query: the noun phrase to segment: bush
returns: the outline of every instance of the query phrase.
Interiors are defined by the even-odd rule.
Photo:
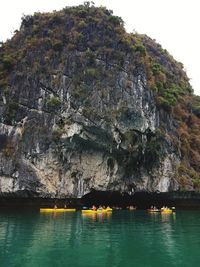
[[[52,48],[56,51],[62,51],[63,45],[64,44],[60,41],[56,40],[57,41],[53,41],[52,44]]]
[[[48,110],[52,112],[55,111],[59,110],[61,106],[61,101],[58,97],[54,97],[54,96],[52,97],[47,100],[47,104]]]
[[[8,104],[7,110],[6,113],[6,123],[13,125],[12,124],[13,120],[15,120],[19,107],[19,104],[16,102],[11,100]]]
[[[147,54],[146,53],[146,47],[145,49],[144,45],[140,44],[135,46],[135,51],[141,53],[143,55]]]
[[[97,72],[95,68],[89,68],[85,70],[85,75],[86,79],[92,80],[93,79],[97,78]]]
[[[87,50],[84,55],[85,58],[88,65],[90,65],[90,66],[95,64],[96,60],[95,54],[90,50]]]
[[[108,21],[109,19],[109,22],[116,26],[119,25],[123,25],[124,23],[121,17],[115,16],[111,16],[113,15],[109,16]]]
[[[1,89],[4,88],[6,88],[8,86],[8,82],[6,78],[4,79],[0,79],[0,85]]]
[[[84,87],[80,86],[75,88],[74,89],[71,93],[72,96],[77,100],[82,102],[83,101],[84,101],[87,96],[87,89]]]
[[[193,112],[196,116],[200,117],[200,96],[193,96],[192,101],[190,104],[191,108]]]
[[[164,109],[165,111],[170,112],[172,111],[172,106],[168,100],[161,96],[158,96],[156,100],[157,100],[157,102],[158,106]]]
[[[59,25],[63,23],[63,21],[61,17],[57,14],[55,15],[51,18],[49,20],[49,26],[55,25]]]
[[[172,109],[176,104],[179,97],[182,92],[180,87],[174,84],[172,84],[170,88],[164,91],[164,89],[162,83],[160,88],[156,87],[159,89],[160,92],[162,87],[162,90],[161,95],[157,97],[157,104],[168,112],[171,112]],[[158,86],[158,83],[157,84]]]
[[[2,60],[3,68],[9,71],[13,69],[15,62],[14,58],[12,56],[8,55],[4,56]]]
[[[81,29],[82,29],[86,28],[87,24],[83,21],[85,20],[81,20],[78,24],[78,28]]]
[[[160,64],[156,63],[155,62],[152,66],[152,71],[154,75],[156,75],[160,73],[161,69],[162,69]]]

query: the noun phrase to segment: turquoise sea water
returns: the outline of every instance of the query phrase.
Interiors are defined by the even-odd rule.
[[[175,214],[164,215],[158,214],[149,214],[144,211],[116,211],[109,215],[104,215],[83,216],[80,212],[55,214],[41,214],[38,212],[16,212],[0,212],[0,267],[69,267],[131,267],[155,267],[176,266],[185,267],[200,266],[200,211],[179,211]]]

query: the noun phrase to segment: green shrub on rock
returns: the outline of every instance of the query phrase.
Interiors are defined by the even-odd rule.
[[[49,111],[52,112],[59,110],[61,106],[61,101],[58,97],[54,97],[54,96],[50,98],[47,100],[47,106]]]

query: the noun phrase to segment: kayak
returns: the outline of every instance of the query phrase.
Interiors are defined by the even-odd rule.
[[[83,214],[84,213],[103,213],[112,212],[112,209],[110,208],[106,209],[102,209],[92,210],[91,209],[85,210],[81,210]]]
[[[174,212],[170,209],[161,209],[161,213],[164,214],[168,214]]]
[[[130,207],[128,208],[131,212],[132,211],[136,210],[136,207]]]
[[[151,213],[156,213],[161,211],[158,209],[148,209],[147,211]]]
[[[106,210],[105,208],[106,212],[112,212],[112,208],[106,208]]]
[[[59,208],[54,209],[56,208],[40,208],[40,212],[74,212],[77,210],[73,208],[69,209]]]

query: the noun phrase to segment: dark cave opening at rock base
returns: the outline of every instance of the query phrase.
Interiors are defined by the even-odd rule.
[[[138,208],[139,209],[147,209],[151,207],[152,205],[157,207],[166,206],[173,206],[173,201],[172,201],[168,199],[162,194],[155,193],[139,192],[132,195],[130,195],[126,193],[115,192],[103,191],[92,191],[92,192],[82,197],[83,206],[90,207],[93,205],[97,206],[101,205],[104,206],[108,206],[125,209],[126,207],[130,206],[134,206]]]
[[[147,209],[153,206],[160,208],[163,206],[167,206],[170,207],[174,206],[181,209],[200,209],[200,195],[194,192],[175,192],[157,193],[141,192],[137,192],[131,195],[124,193],[117,192],[101,191],[93,191],[82,197],[81,201],[85,207],[90,207],[93,205],[97,206],[102,205],[114,207],[119,207],[124,209],[128,206],[134,206],[138,209]]]
[[[4,209],[11,210],[15,209],[22,210],[38,210],[41,208],[53,208],[55,204],[58,208],[63,208],[65,205],[70,208],[75,208],[80,211],[84,206],[87,207],[92,207],[93,204],[97,206],[102,205],[113,207],[118,207],[124,209],[128,206],[135,206],[139,209],[143,209],[144,210],[149,208],[153,205],[159,208],[163,206],[167,206],[171,207],[174,206],[178,209],[200,209],[200,194],[196,192],[175,192],[157,193],[141,192],[137,192],[132,195],[125,193],[106,191],[98,191],[92,190],[91,192],[85,195],[81,198],[44,198],[28,196],[22,196],[8,195],[0,196],[0,210]]]

